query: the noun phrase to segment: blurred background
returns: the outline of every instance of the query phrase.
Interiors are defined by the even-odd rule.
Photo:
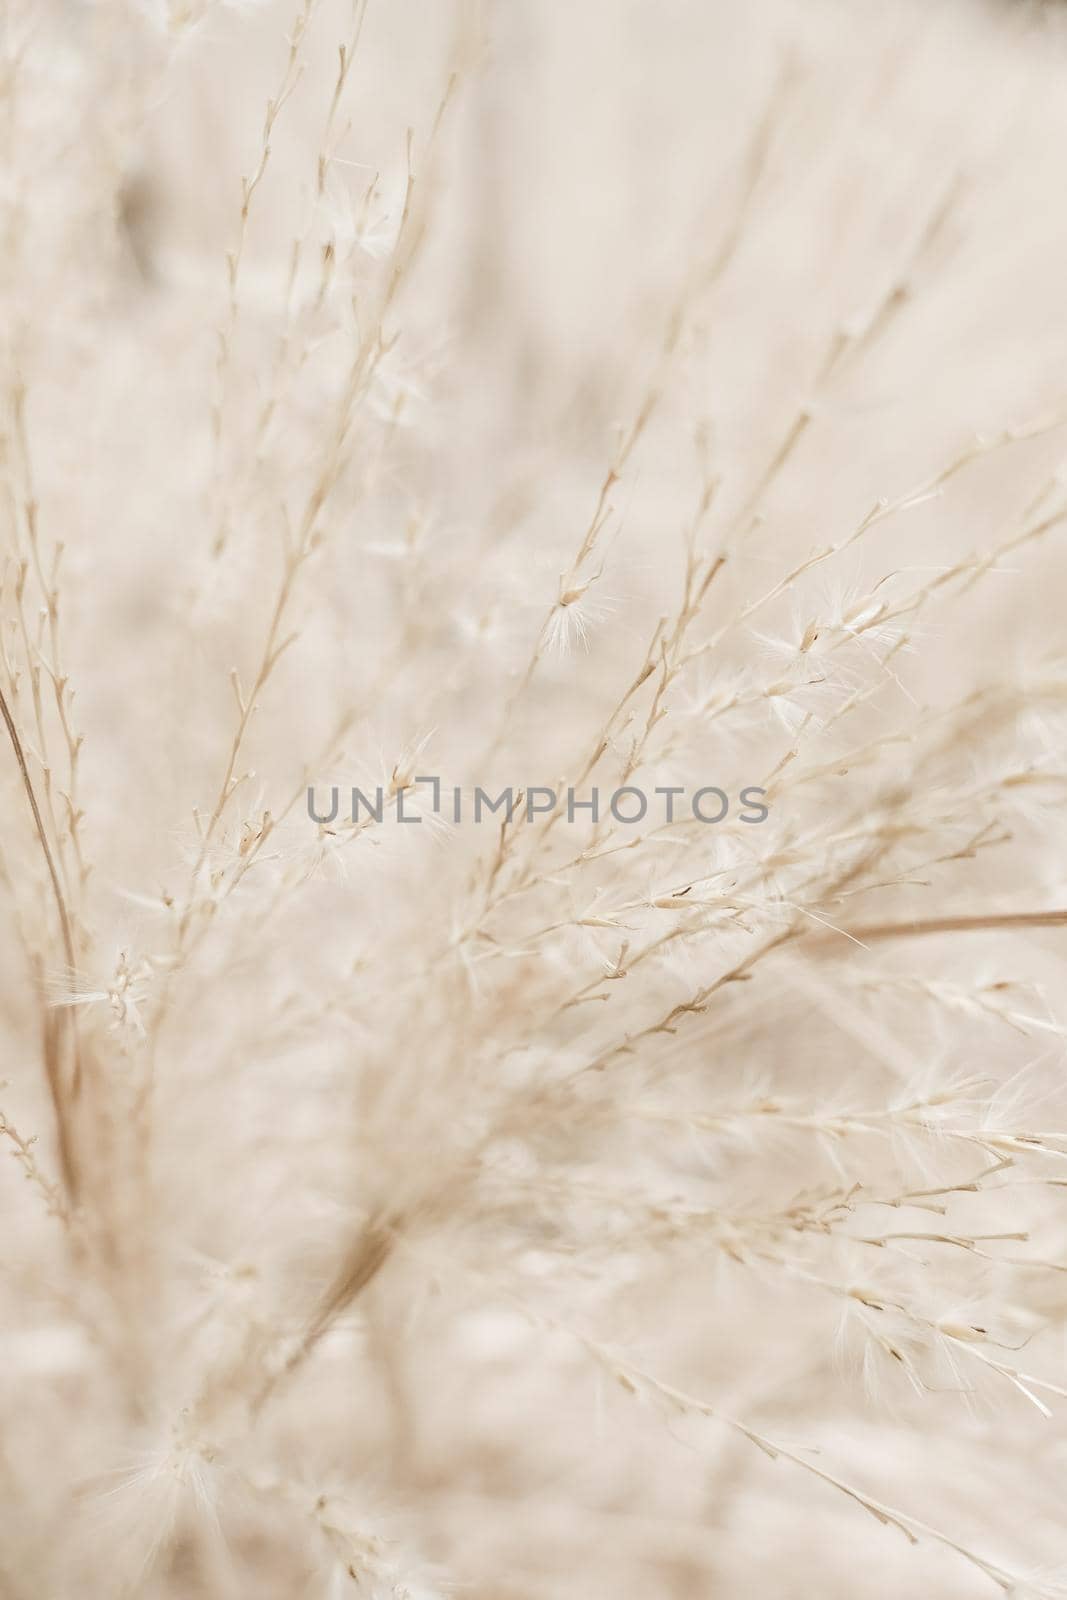
[[[341,478],[321,567],[295,604],[301,644],[280,670],[269,718],[249,730],[255,807],[277,807],[343,708],[366,718],[347,778],[433,733],[433,769],[467,784],[552,781],[645,649],[648,623],[676,604],[685,532],[706,466],[721,478],[718,525],[738,532],[716,602],[727,616],[886,500],[919,490],[984,437],[1021,433],[784,599],[781,630],[893,577],[931,575],[999,541],[1058,482],[1067,418],[1067,7],[964,0],[370,0],[325,177],[316,164],[350,5],[326,0],[311,9],[295,76],[285,66],[299,3],[6,1],[6,368],[29,394],[40,525],[62,544],[65,635],[95,816],[90,901],[102,948],[140,941],[196,845],[188,819],[210,791],[232,726],[231,667],[254,660],[284,541],[345,380],[344,343],[387,278],[406,203],[418,244],[391,312],[399,340],[376,369],[357,492]],[[721,1252],[638,1275],[622,1248],[605,1264],[568,1261],[571,1290],[540,1325],[406,1262],[374,1288],[364,1315],[325,1340],[314,1378],[284,1403],[269,1439],[285,1468],[352,1481],[385,1528],[409,1531],[429,1574],[391,1596],[449,1593],[472,1600],[693,1600],[757,1595],[768,1600],[964,1600],[996,1589],[937,1544],[916,1549],[846,1499],[716,1424],[635,1405],[552,1320],[578,1307],[651,1367],[819,1462],[1012,1565],[1038,1573],[1062,1554],[1063,1429],[1001,1399],[868,1386],[825,1304],[777,1270]],[[315,1224],[336,1229],[350,1155],[329,1145],[344,1047],[306,1036],[211,1108],[225,1062],[257,1060],[256,1027],[379,940],[370,1007],[411,954],[411,927],[394,912],[403,894],[443,925],[475,840],[451,867],[427,850],[348,882],[317,883],[263,960],[233,935],[227,991],[197,990],[175,1025],[160,1172],[184,1197],[190,1237],[233,1264],[275,1245],[265,1201],[283,1189],[239,1174],[283,1138],[325,1185],[285,1237],[287,1271],[316,1281]],[[229,1595],[345,1595],[345,1572],[281,1560],[276,1529],[249,1514],[235,1548],[109,1588],[107,1523],[88,1513],[93,1557],[38,1567],[64,1510],[117,1461],[124,1424],[96,1422],[83,1337],[64,1332],[63,1293],[45,1318],[17,1280],[0,1315],[0,1388],[12,1445],[0,1434],[0,1595]],[[898,717],[1034,673],[1062,644],[1063,544],[1047,540],[924,623],[894,666]],[[832,1000],[781,970],[770,1043],[732,998],[691,1044],[730,1083],[770,1070],[784,1086],[863,1082],[863,1047],[842,1043]],[[616,449],[651,394],[657,402],[619,484],[588,644],[548,659],[488,769],[476,764],[503,716]],[[33,995],[13,924],[0,951],[5,1069],[27,1125],[48,1125],[36,1064]],[[1064,864],[1038,826],[982,890],[1007,905],[1064,903]],[[756,1207],[781,1187],[833,1185],[834,1160],[801,1175],[728,1151],[713,1174]],[[893,1023],[901,1047],[961,1067],[987,1038],[969,1019],[943,1028],[906,1009]],[[17,1273],[52,1247],[11,1172],[0,1173],[0,1224]],[[1057,933],[1013,949],[1012,977],[1041,984],[1062,1026]],[[1063,1348],[1062,1233],[1043,1211],[1035,1223],[1055,1269],[1037,1298],[1052,1327],[1048,1371]],[[1001,972],[995,935],[936,951],[946,980]],[[258,171],[268,102],[287,85],[245,227],[240,180]],[[16,781],[6,774],[15,843],[8,874],[33,851]],[[532,1282],[540,1271],[536,1232],[517,1224],[514,1253]],[[1009,1034],[995,1071],[1010,1077],[1038,1048]],[[48,1486],[69,1415],[86,1435]],[[259,424],[281,368],[292,381],[268,428]],[[984,770],[980,728],[961,757],[966,781]],[[683,1180],[705,1176],[704,1154],[681,1150]],[[710,680],[739,666],[727,649],[709,665]],[[734,764],[765,750],[762,722]],[[241,254],[233,312],[226,255]],[[306,1096],[278,1113],[280,1081]],[[294,236],[308,245],[291,282]]]

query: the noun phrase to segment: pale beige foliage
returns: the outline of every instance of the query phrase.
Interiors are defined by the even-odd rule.
[[[1058,6],[976,0],[788,3],[427,0],[4,0],[0,29],[3,168],[0,635],[0,1022],[0,1596],[29,1600],[675,1596],[1061,1596],[1067,1171],[1064,836],[1067,669],[1060,624],[1067,508],[1067,330],[1062,315],[1067,34]],[[730,802],[718,823],[691,808],[701,788]],[[761,790],[769,815],[743,821],[742,789]],[[508,788],[516,809],[477,810]]]

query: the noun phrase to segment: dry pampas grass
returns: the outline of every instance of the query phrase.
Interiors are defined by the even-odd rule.
[[[1067,529],[1067,216],[1061,199],[1067,36],[1057,7],[982,2],[445,0],[3,0],[0,92],[3,192],[0,1079],[0,1596],[7,1600],[710,1597],[1063,1596],[1067,1271],[1064,533]]]

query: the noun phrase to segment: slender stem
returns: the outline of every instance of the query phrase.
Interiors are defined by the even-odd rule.
[[[943,917],[903,922],[855,926],[845,930],[853,940],[868,942],[890,938],[905,938],[930,934],[1015,928],[1035,928],[1067,925],[1067,909],[1053,909],[1044,911],[992,913]]]
[[[72,978],[76,970],[75,950],[70,920],[58,872],[34,789],[23,747],[5,696],[0,689],[0,709],[23,781],[39,840],[46,862],[56,904],[67,965]],[[77,1040],[76,1022],[72,1010],[70,1024],[74,1047],[74,1092],[80,1087],[80,1064]]]

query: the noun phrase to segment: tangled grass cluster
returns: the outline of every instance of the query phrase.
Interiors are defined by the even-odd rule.
[[[0,110],[3,145],[0,1012],[0,1595],[5,1600],[388,1600],[731,1596],[1062,1596],[1067,1235],[1063,830],[1067,677],[1059,602],[1067,524],[1063,150],[1067,41],[1052,9],[969,0],[757,4],[380,0],[3,0]],[[631,821],[633,794],[759,791],[764,819],[659,805]],[[529,805],[533,791],[603,797],[599,808]],[[511,790],[515,806],[474,815],[473,797]]]

